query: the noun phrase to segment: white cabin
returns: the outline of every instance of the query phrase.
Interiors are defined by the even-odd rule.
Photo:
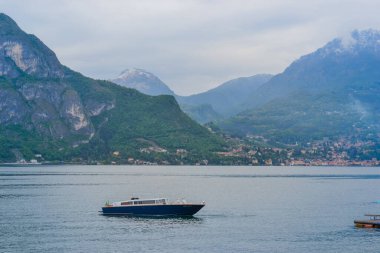
[[[164,198],[145,199],[133,198],[131,200],[121,201],[112,203],[112,206],[122,206],[139,205],[163,205],[168,204],[168,199]]]

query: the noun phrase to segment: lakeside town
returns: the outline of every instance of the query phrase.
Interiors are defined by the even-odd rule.
[[[380,160],[378,157],[379,143],[373,140],[362,140],[354,138],[347,138],[342,137],[335,139],[324,138],[321,140],[309,142],[303,144],[297,143],[280,148],[262,144],[269,141],[262,136],[247,135],[245,139],[226,137],[230,142],[235,143],[235,148],[226,152],[218,152],[219,156],[239,158],[235,160],[242,164],[251,162],[252,165],[281,166],[380,166]]]
[[[380,146],[379,135],[367,135],[367,137],[359,136],[343,136],[331,138],[325,137],[319,140],[304,142],[296,142],[292,144],[286,144],[274,141],[261,135],[232,136],[219,132],[218,134],[209,128],[210,131],[219,135],[228,144],[226,150],[210,153],[200,158],[200,154],[194,154],[184,148],[179,148],[172,150],[162,147],[151,141],[149,146],[140,149],[136,152],[130,153],[120,150],[112,150],[111,159],[105,160],[88,160],[84,158],[80,158],[70,161],[49,161],[41,154],[34,154],[31,159],[26,159],[20,149],[11,149],[17,160],[15,163],[6,163],[1,165],[27,165],[60,164],[82,164],[99,165],[103,164],[118,165],[192,165],[200,166],[211,165],[224,165],[233,166],[237,165],[264,166],[380,166]]]
[[[195,159],[189,153],[186,149],[178,149],[173,152],[156,145],[139,149],[139,157],[127,156],[119,151],[113,151],[112,155],[113,159],[109,161],[86,161],[81,159],[71,162],[75,164],[107,164],[116,165],[120,164],[133,165],[194,165],[198,166],[205,165],[240,165],[263,166],[380,166],[380,159],[375,155],[378,155],[379,145],[375,140],[361,140],[353,138],[340,138],[333,140],[326,138],[318,141],[308,142],[304,144],[298,143],[281,147],[269,146],[269,141],[262,136],[256,136],[250,135],[243,138],[223,136],[230,144],[231,149],[221,152],[216,152],[214,156],[210,159],[206,158],[201,160]],[[36,154],[33,159],[29,160],[24,159],[23,155],[17,150],[13,150],[18,160],[14,165],[24,165],[57,164],[57,161],[53,162],[45,160],[41,154]],[[66,162],[60,161],[58,164],[66,164]]]

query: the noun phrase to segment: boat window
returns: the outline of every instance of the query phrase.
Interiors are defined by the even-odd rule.
[[[145,200],[143,201],[134,201],[135,206],[136,205],[143,204],[155,204],[155,200]]]
[[[127,201],[129,202],[121,202],[121,205],[131,205],[131,202]]]
[[[144,203],[142,204],[155,204],[155,201],[153,200],[147,200],[142,202]]]

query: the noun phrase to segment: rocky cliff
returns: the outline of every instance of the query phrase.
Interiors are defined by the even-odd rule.
[[[174,99],[169,96],[151,97],[130,89],[120,87],[109,82],[90,79],[62,65],[54,53],[36,37],[22,31],[12,19],[4,14],[0,14],[0,161],[14,161],[16,157],[15,153],[21,153],[28,159],[33,158],[36,154],[41,155],[47,160],[76,161],[100,160],[111,161],[113,152],[118,151],[118,159],[141,156],[140,149],[151,143],[174,152],[176,148],[184,148],[189,151],[207,152],[220,147],[221,141],[182,113]]]

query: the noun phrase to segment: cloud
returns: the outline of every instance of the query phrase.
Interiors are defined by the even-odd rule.
[[[380,19],[378,15],[376,1],[371,0],[355,1],[345,0],[344,4],[339,0],[324,1],[280,0],[255,1],[245,0],[141,0],[137,1],[119,0],[102,1],[98,0],[64,1],[36,0],[32,1],[14,0],[10,1],[0,0],[0,5],[3,12],[11,16],[26,32],[35,34],[56,52],[62,63],[89,76],[102,79],[113,78],[124,69],[134,67],[143,68],[156,74],[176,92],[180,94],[190,94],[210,89],[231,78],[254,75],[260,73],[278,73],[284,70],[293,60],[322,46],[334,37],[341,36],[355,29],[371,28],[380,29]]]

